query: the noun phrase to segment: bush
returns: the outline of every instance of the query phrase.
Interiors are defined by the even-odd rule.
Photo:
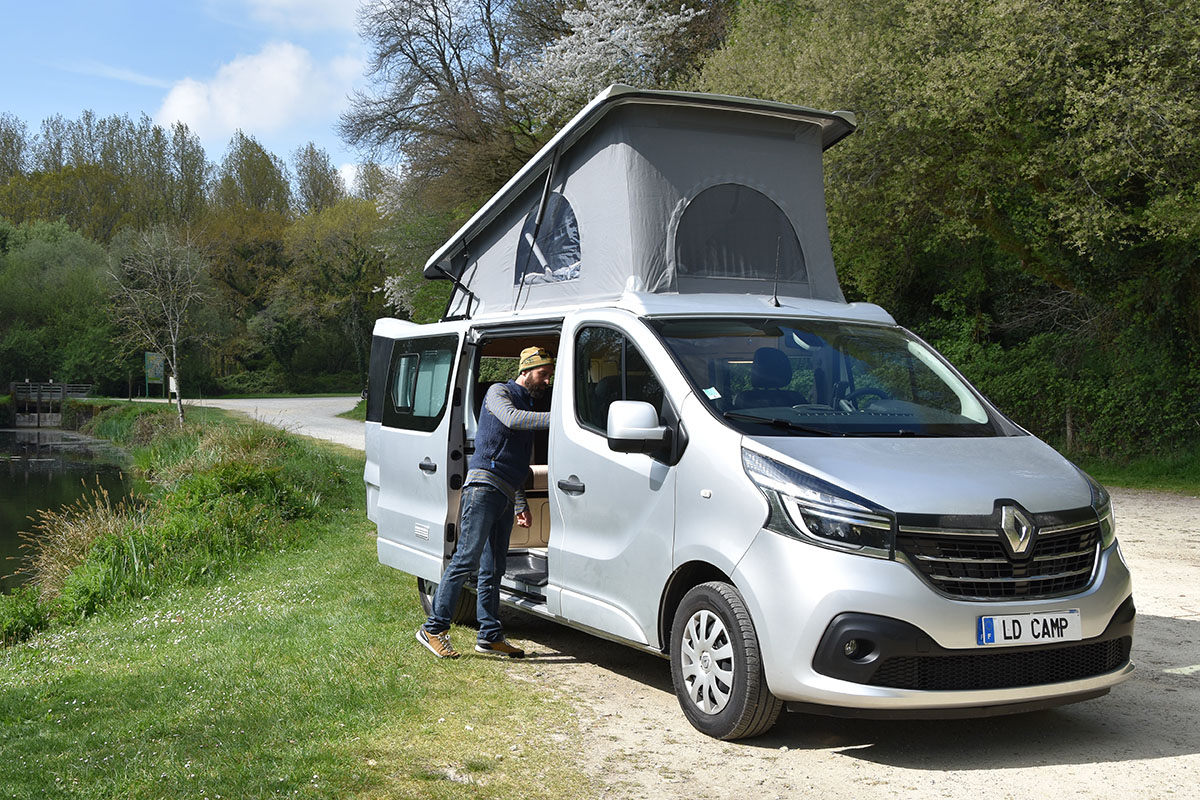
[[[135,446],[134,461],[149,485],[140,505],[114,504],[101,489],[66,507],[39,513],[34,534],[40,549],[32,565],[34,599],[6,600],[0,615],[5,642],[19,641],[57,617],[66,621],[82,618],[114,603],[154,595],[167,586],[216,578],[254,554],[292,545],[303,537],[305,528],[294,523],[317,515],[328,497],[343,505],[352,472],[321,447],[259,423],[229,422],[177,425],[169,409],[121,404],[102,411],[90,424],[93,434],[105,432],[118,441]]]
[[[22,641],[45,626],[48,620],[47,606],[39,602],[39,595],[36,587],[24,586],[9,594],[0,595],[0,645],[7,646]]]
[[[231,375],[216,378],[214,382],[219,393],[226,395],[256,395],[285,393],[289,390],[287,376],[278,367],[263,370],[242,372]]]

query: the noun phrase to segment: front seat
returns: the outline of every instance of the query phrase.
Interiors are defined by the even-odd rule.
[[[734,400],[734,408],[748,408],[787,407],[808,403],[807,399],[803,393],[785,388],[792,380],[792,368],[787,356],[779,350],[772,347],[762,347],[755,351],[750,373],[750,380],[752,388],[736,394]]]

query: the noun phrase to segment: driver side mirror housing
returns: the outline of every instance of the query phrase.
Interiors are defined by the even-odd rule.
[[[612,401],[608,411],[607,430],[607,439],[609,448],[618,452],[633,453],[653,453],[670,446],[671,429],[661,424],[654,406],[647,402],[627,400]]]

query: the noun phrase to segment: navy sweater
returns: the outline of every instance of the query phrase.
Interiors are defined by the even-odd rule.
[[[520,513],[527,509],[522,487],[528,476],[533,444],[533,431],[548,429],[551,413],[532,411],[532,397],[527,389],[513,381],[502,384],[494,384],[488,389],[481,412],[475,440],[475,450],[469,461],[466,485],[483,483],[498,488],[514,501],[514,513]]]

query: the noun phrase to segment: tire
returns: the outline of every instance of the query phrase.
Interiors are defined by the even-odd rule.
[[[763,734],[773,726],[784,704],[770,692],[766,682],[754,626],[740,593],[728,583],[710,582],[693,587],[683,598],[675,614],[671,634],[671,671],[676,694],[685,716],[696,729],[712,737],[725,740],[754,737]]]
[[[476,622],[474,593],[465,588],[460,593],[457,603],[451,618],[451,624],[472,625]],[[421,607],[426,616],[432,614],[434,598],[438,584],[432,582],[422,578],[417,578],[417,591]]]

